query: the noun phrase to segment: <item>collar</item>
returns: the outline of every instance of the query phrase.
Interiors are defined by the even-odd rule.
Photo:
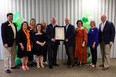
[[[53,27],[57,25],[56,24],[52,24]]]
[[[68,25],[70,24],[66,24],[66,27],[70,26]]]
[[[102,21],[102,25],[103,23],[105,26],[106,22],[105,20],[104,24]]]
[[[8,20],[9,24],[13,24],[14,23],[9,21]]]

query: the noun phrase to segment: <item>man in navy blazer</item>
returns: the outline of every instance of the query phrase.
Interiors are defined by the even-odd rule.
[[[4,49],[4,59],[5,63],[4,61],[5,71],[7,73],[11,73],[11,70],[9,69],[13,69],[17,68],[15,65],[16,50],[16,38],[17,30],[16,25],[12,22],[13,18],[13,14],[12,13],[8,13],[7,15],[7,19],[8,19],[6,22],[2,23],[1,29],[1,33]],[[11,56],[11,66],[9,62],[10,60],[10,54]]]
[[[107,20],[106,19],[108,18],[104,15],[101,16],[101,21],[102,21],[99,26],[99,40],[101,52],[102,58],[102,64],[98,66],[103,67],[102,70],[105,70],[109,68],[110,58],[110,54],[111,48],[113,44],[115,35],[115,28],[112,22],[111,22]]]
[[[75,27],[74,26],[70,24],[70,19],[69,18],[65,18],[65,24],[66,22],[65,31],[65,39],[64,43],[65,45],[66,53],[68,57],[67,63],[68,67],[73,67],[74,65],[74,52],[75,38]]]
[[[57,26],[56,22],[56,18],[54,16],[51,20],[51,24],[48,25],[46,29],[47,42],[48,46],[48,54],[49,68],[52,69],[54,65],[55,66],[59,66],[59,64],[57,64],[57,51],[59,43],[59,41],[57,40],[55,40],[55,27]]]

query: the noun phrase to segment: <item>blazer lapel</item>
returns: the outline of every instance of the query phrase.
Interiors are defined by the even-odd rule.
[[[100,23],[99,28],[100,31],[101,29],[101,27],[102,23]]]
[[[70,26],[70,24],[69,24],[66,32],[69,32]]]
[[[65,27],[65,35],[66,33],[66,25]]]
[[[105,23],[103,31],[106,29],[108,21],[105,22],[107,23]]]

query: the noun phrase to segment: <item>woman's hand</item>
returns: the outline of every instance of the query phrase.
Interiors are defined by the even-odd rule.
[[[85,40],[82,44],[82,47],[86,46],[85,45]]]
[[[95,48],[95,44],[94,45],[93,43],[92,48]]]
[[[24,46],[22,45],[21,44],[21,49],[24,50]]]
[[[94,42],[92,46],[92,48],[95,48],[96,42]]]
[[[44,42],[40,45],[43,46],[44,46],[46,42]]]
[[[20,43],[21,50],[23,51],[24,49],[24,47],[22,43]]]

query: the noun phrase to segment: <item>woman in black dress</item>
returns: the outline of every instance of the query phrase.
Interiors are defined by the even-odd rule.
[[[45,49],[45,44],[46,42],[45,35],[42,31],[42,25],[40,24],[38,24],[36,25],[37,31],[34,35],[33,37],[34,43],[34,49],[36,56],[37,68],[40,68],[40,65],[43,69],[44,68],[43,61],[43,57]]]
[[[17,37],[18,51],[17,55],[20,59],[21,57],[22,65],[22,70],[29,70],[28,65],[27,67],[28,59],[28,54],[31,50],[31,42],[30,37],[31,37],[28,24],[26,21],[24,21],[21,26],[21,28],[18,32]]]

